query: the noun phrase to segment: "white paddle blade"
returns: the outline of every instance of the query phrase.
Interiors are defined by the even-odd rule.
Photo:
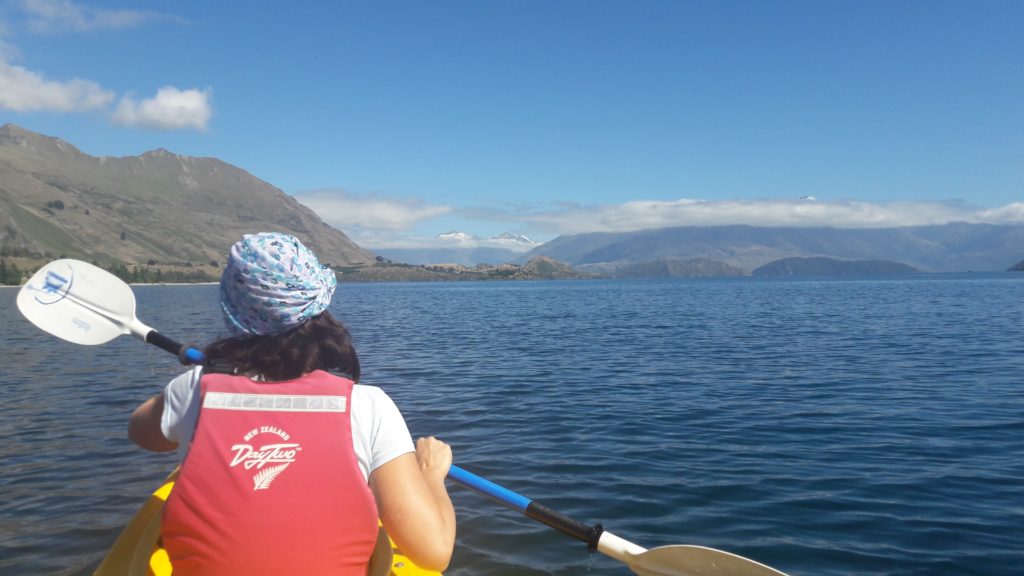
[[[93,345],[103,344],[123,334],[131,333],[129,327],[135,322],[135,297],[130,287],[114,275],[89,263],[71,259],[61,259],[49,263],[40,269],[21,289],[17,297],[17,305],[21,313],[36,326],[53,335],[76,344]]]
[[[777,576],[786,576],[784,573],[749,559],[723,551],[699,546],[685,545],[673,545],[651,549],[637,555],[630,555],[626,563],[637,574],[641,576]]]

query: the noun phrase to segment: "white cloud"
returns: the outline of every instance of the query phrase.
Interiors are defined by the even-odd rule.
[[[466,228],[479,230],[494,225],[495,232],[512,228],[539,240],[547,240],[556,236],[596,232],[625,232],[679,226],[747,225],[757,227],[806,227],[871,228],[937,225],[958,222],[1002,224],[1024,224],[1024,203],[1013,203],[994,209],[973,207],[961,202],[909,201],[885,202],[815,200],[812,196],[796,199],[730,200],[638,200],[615,205],[582,205],[570,203],[551,205],[544,209],[522,205],[500,208],[489,206],[457,208],[415,200],[390,198],[374,195],[357,195],[338,190],[321,190],[301,193],[295,196],[330,224],[344,231],[360,245],[376,248],[465,248],[498,247],[524,251],[528,246],[496,238],[464,237],[438,238],[417,233],[416,225],[444,215],[465,224]]]
[[[130,96],[123,97],[118,104],[112,118],[116,124],[133,127],[137,126],[162,130],[174,130],[189,129],[202,131],[206,129],[212,115],[211,97],[213,91],[208,88],[204,90],[193,89],[181,90],[168,86],[159,89],[153,98],[137,101]]]
[[[41,111],[67,113],[98,111],[107,113],[117,94],[90,80],[75,78],[68,80],[50,80],[40,73],[8,63],[3,57],[7,46],[0,39],[0,108],[17,112],[37,112]],[[123,126],[152,128],[162,130],[206,130],[212,115],[212,89],[203,90],[194,89],[182,90],[172,87],[162,87],[153,98],[137,101],[130,96],[122,97],[112,115],[112,122]]]
[[[308,191],[295,195],[298,200],[313,210],[326,222],[342,230],[359,229],[366,231],[404,231],[413,229],[419,222],[441,216],[452,211],[450,206],[429,204],[415,199],[401,199],[384,197],[379,195],[362,195],[349,193],[342,190],[331,189]]]
[[[121,29],[134,27],[151,20],[166,17],[155,12],[132,10],[108,10],[78,5],[66,0],[23,0],[20,5],[27,17],[28,28],[35,32],[88,31],[103,29]]]
[[[50,112],[71,113],[97,111],[108,114],[114,123],[125,126],[153,128],[163,130],[205,130],[212,116],[211,89],[200,90],[196,89],[182,90],[170,86],[161,88],[153,98],[137,101],[130,95],[123,96],[113,111],[109,108],[118,95],[93,81],[79,78],[67,80],[51,80],[42,73],[10,63],[21,56],[18,49],[5,39],[8,32],[6,21],[0,20],[0,108],[17,112]],[[81,6],[66,0],[23,0],[17,4],[25,15],[24,27],[34,32],[85,31],[134,27],[155,19],[181,19],[154,12],[131,10],[110,10]]]
[[[621,232],[677,226],[703,226],[744,224],[749,226],[872,228],[945,224],[952,222],[992,223],[996,224],[1024,223],[1024,203],[1015,203],[996,209],[979,209],[959,203],[902,201],[896,202],[837,201],[827,202],[810,199],[790,200],[705,200],[682,199],[670,201],[639,200],[617,205],[586,206],[572,205],[546,211],[523,214],[517,217],[522,222],[549,233],[568,234],[591,232]]]
[[[359,245],[372,250],[389,249],[453,249],[468,250],[488,248],[492,248],[524,253],[541,244],[541,242],[527,243],[496,237],[483,238],[479,237],[450,238],[431,236],[402,235],[380,230],[365,230],[344,228],[345,233]]]
[[[74,112],[97,110],[107,107],[115,98],[115,94],[94,82],[77,78],[66,81],[50,81],[38,73],[0,61],[0,108],[21,112],[43,111]]]
[[[1024,223],[1024,202],[1016,202],[999,208],[988,210],[982,210],[978,212],[979,221],[996,224]]]

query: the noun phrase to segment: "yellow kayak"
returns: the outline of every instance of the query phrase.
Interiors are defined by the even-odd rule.
[[[93,576],[170,576],[173,571],[167,553],[158,545],[163,506],[173,487],[177,474],[176,469],[146,501],[135,516],[122,532]],[[369,575],[374,576],[440,576],[440,573],[419,568],[403,556],[381,527],[379,532],[377,545],[371,559]]]

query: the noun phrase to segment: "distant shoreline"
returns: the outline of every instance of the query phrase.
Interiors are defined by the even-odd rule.
[[[1009,274],[1024,277],[1024,270],[986,271],[929,272],[920,271],[908,273],[852,274],[803,274],[760,276],[747,275],[741,276],[670,276],[624,277],[599,276],[563,278],[553,277],[478,277],[454,275],[439,277],[400,278],[396,277],[356,278],[339,275],[338,284],[414,283],[479,282],[495,281],[510,282],[557,280],[663,280],[668,279],[691,280],[739,279],[743,278],[757,280],[816,279],[853,280],[871,278],[913,277],[930,277],[956,275],[996,275]],[[205,282],[179,282],[139,283],[125,282],[130,286],[204,286],[219,285],[219,280]],[[21,289],[25,284],[0,284],[0,289],[7,288]]]

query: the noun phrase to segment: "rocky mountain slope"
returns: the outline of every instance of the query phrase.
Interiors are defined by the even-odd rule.
[[[280,190],[241,169],[216,159],[182,156],[162,149],[122,158],[89,156],[65,141],[8,124],[0,128],[0,244],[5,255],[50,258],[63,256],[108,263],[143,265],[150,263],[213,266],[221,265],[230,246],[245,233],[276,231],[294,234],[308,244],[326,265],[359,265],[373,263],[374,255],[356,245],[342,232],[327,225],[314,212]]]

